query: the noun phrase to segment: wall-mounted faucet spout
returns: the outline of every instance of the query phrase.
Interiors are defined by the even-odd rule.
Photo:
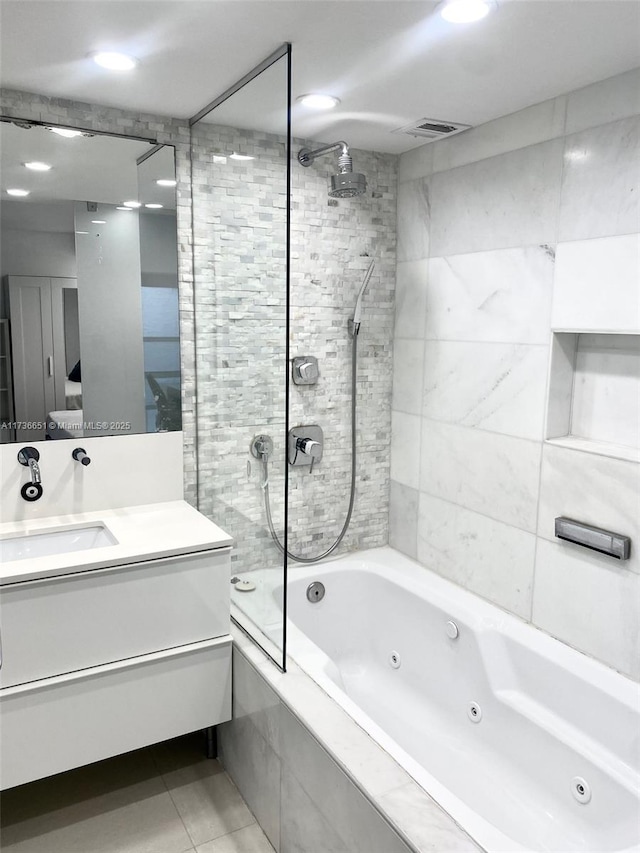
[[[39,465],[40,454],[36,448],[28,446],[20,450],[17,457],[20,464],[29,468],[31,479],[31,483],[25,483],[21,489],[21,495],[25,501],[32,502],[37,500],[43,495],[43,488],[41,484],[41,475]]]

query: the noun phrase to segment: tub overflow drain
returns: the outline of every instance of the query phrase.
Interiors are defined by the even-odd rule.
[[[322,600],[325,594],[325,588],[323,584],[319,581],[315,581],[310,584],[307,588],[306,595],[308,600],[312,603],[316,603]]]
[[[389,663],[392,668],[397,669],[401,666],[401,660],[400,656],[396,651],[392,651],[389,656]]]
[[[591,800],[591,790],[589,784],[581,777],[574,777],[571,782],[571,787],[574,798],[580,803],[585,804]]]
[[[473,702],[469,705],[467,713],[470,720],[475,723],[479,723],[482,718],[482,711],[480,707],[476,702]]]

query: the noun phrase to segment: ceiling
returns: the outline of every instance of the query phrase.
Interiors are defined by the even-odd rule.
[[[421,144],[420,140],[390,132],[423,117],[476,125],[640,65],[640,3],[635,0],[499,0],[498,11],[477,24],[447,25],[435,11],[436,3],[414,0],[151,0],[0,0],[0,75],[4,87],[183,118],[193,115],[286,40],[293,44],[293,95],[322,90],[340,97],[341,105],[329,113],[313,114],[295,106],[293,135],[321,140],[345,138],[355,147],[398,153]],[[134,72],[116,74],[100,69],[87,57],[93,51],[110,49],[133,53],[141,62]]]

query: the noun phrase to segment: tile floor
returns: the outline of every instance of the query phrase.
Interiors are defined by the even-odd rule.
[[[204,741],[199,733],[134,752],[3,792],[1,800],[0,842],[3,853],[273,853],[273,849],[234,785],[219,763],[204,757]]]

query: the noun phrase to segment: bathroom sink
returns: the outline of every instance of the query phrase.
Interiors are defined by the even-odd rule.
[[[0,561],[7,562],[93,549],[118,544],[117,540],[103,524],[96,524],[90,526],[52,530],[44,532],[35,531],[24,535],[0,539]]]

